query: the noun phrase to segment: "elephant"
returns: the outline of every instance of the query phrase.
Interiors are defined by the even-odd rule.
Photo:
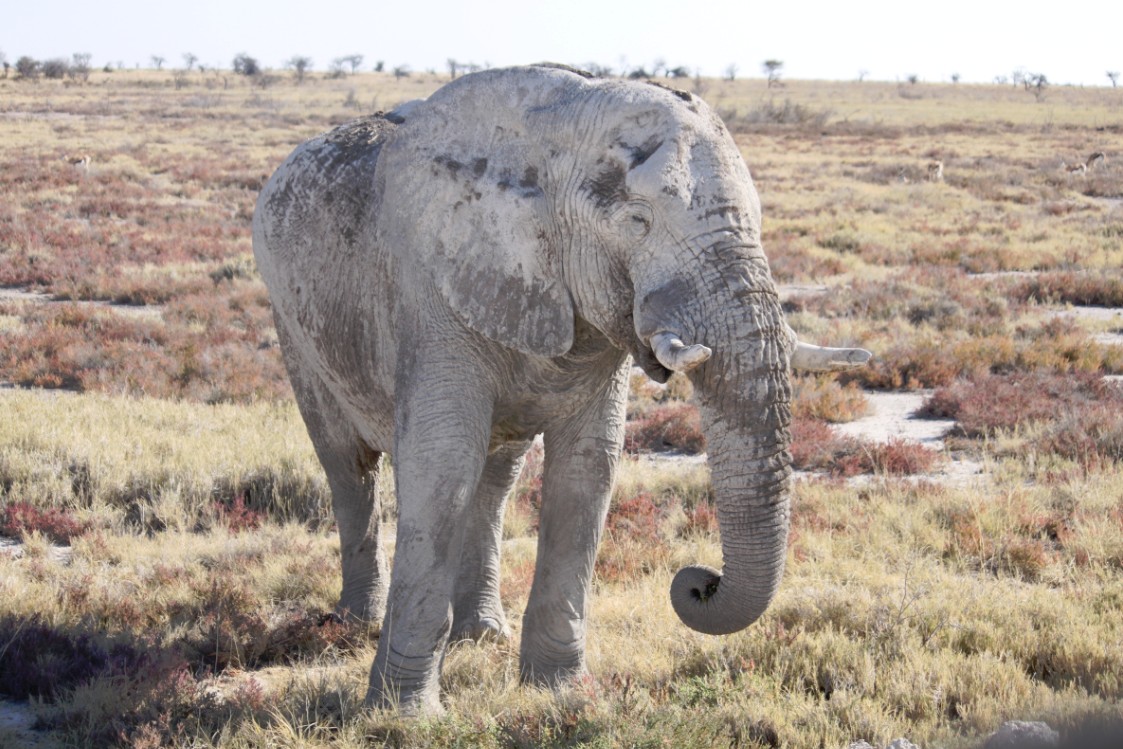
[[[798,343],[784,316],[761,244],[761,206],[747,167],[720,119],[697,97],[656,84],[594,77],[564,66],[547,64],[476,72],[450,82],[424,100],[350,122],[299,146],[268,180],[257,201],[253,223],[253,252],[273,305],[278,340],[299,409],[329,483],[339,533],[343,583],[338,612],[381,625],[366,704],[416,713],[440,712],[439,673],[449,641],[509,636],[498,589],[503,507],[534,438],[543,436],[544,461],[537,562],[522,625],[519,674],[532,685],[559,685],[585,672],[586,624],[594,562],[622,450],[628,382],[633,362],[657,382],[684,371],[694,384],[708,441],[724,568],[686,567],[671,582],[672,606],[686,626],[711,635],[740,631],[761,615],[777,590],[784,564],[789,518],[790,368],[833,369],[862,363],[870,354],[859,349],[826,349]],[[392,454],[398,513],[392,574],[383,546],[376,474]]]

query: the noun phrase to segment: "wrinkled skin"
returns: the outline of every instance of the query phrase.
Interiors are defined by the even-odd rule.
[[[746,627],[766,609],[781,578],[789,520],[789,360],[797,346],[782,314],[760,241],[760,205],[748,171],[721,121],[700,100],[653,84],[590,79],[569,69],[543,66],[471,74],[394,113],[351,122],[300,146],[278,170],[260,195],[254,221],[254,251],[272,298],[283,353],[303,417],[330,483],[341,539],[343,578],[340,613],[383,623],[367,703],[418,712],[439,711],[438,676],[449,640],[508,635],[498,589],[502,509],[534,436],[543,433],[545,452],[537,568],[523,622],[520,669],[525,680],[550,686],[584,672],[587,610],[594,560],[621,451],[630,361],[661,382],[675,369],[688,372],[701,402],[722,537],[724,570],[689,566],[672,582],[672,603],[685,624],[704,633],[731,633]],[[399,511],[393,575],[382,550],[376,476],[385,454],[393,454]]]

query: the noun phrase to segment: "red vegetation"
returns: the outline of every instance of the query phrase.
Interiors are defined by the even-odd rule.
[[[55,543],[68,544],[75,538],[82,535],[89,529],[89,525],[75,520],[69,511],[55,508],[42,509],[25,502],[13,502],[0,509],[0,535],[17,538],[32,532],[37,532],[45,536]]]
[[[921,445],[903,440],[893,440],[887,443],[873,443],[838,435],[825,422],[797,417],[793,420],[791,450],[794,468],[799,470],[824,471],[836,476],[851,476],[867,473],[894,475],[911,475],[930,471],[939,458],[939,453]]]
[[[981,437],[1029,424],[1045,424],[1045,428],[1037,440],[1038,448],[1087,463],[1097,457],[1114,460],[1123,457],[1123,390],[1093,373],[1060,374],[1038,372],[1029,374],[987,375],[958,381],[935,392],[924,407],[924,413],[935,416],[955,418],[966,436]]]
[[[644,490],[632,497],[616,500],[610,508],[605,527],[604,539],[600,547],[596,563],[596,574],[605,582],[618,582],[632,580],[651,573],[659,563],[669,556],[669,540],[661,530],[664,522],[668,519],[671,507],[678,504],[662,502],[654,495]]]
[[[265,519],[265,513],[247,507],[244,494],[239,494],[232,499],[225,501],[216,499],[215,506],[219,520],[224,525],[232,532],[236,533],[259,528]]]
[[[1123,276],[1117,273],[1107,274],[1099,271],[1093,272],[1067,272],[1041,273],[1022,279],[1009,290],[1010,297],[1022,302],[1030,302],[1087,306],[1118,307],[1123,305]]]
[[[702,453],[705,449],[705,440],[701,430],[700,416],[697,407],[691,404],[678,402],[673,402],[653,407],[641,416],[627,423],[624,448],[626,452],[660,451],[673,450],[694,454]]]

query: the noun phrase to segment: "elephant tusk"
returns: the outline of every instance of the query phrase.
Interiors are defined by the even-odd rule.
[[[842,370],[852,368],[866,364],[872,356],[871,352],[863,349],[851,348],[834,348],[822,347],[802,342],[797,342],[790,358],[790,366],[793,371],[822,372]]]
[[[676,335],[667,331],[661,331],[650,337],[650,344],[658,361],[666,368],[672,371],[686,372],[695,368],[709,359],[713,353],[711,348],[701,344],[687,345]]]

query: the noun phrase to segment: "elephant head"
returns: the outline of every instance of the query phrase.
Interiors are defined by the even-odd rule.
[[[761,243],[761,207],[747,167],[721,120],[697,97],[652,84],[593,79],[565,68],[543,66],[478,73],[444,87],[429,99],[399,112],[400,125],[380,156],[377,242],[421,249],[410,256],[392,256],[399,273],[416,273],[472,331],[529,355],[557,358],[572,349],[579,319],[633,358],[652,377],[662,382],[675,370],[687,372],[699,395],[716,497],[724,560],[723,571],[694,566],[678,572],[670,589],[675,610],[688,626],[703,633],[731,633],[750,625],[770,603],[783,569],[789,520],[790,363],[825,369],[840,360],[850,365],[862,355],[798,346],[784,318]]]

